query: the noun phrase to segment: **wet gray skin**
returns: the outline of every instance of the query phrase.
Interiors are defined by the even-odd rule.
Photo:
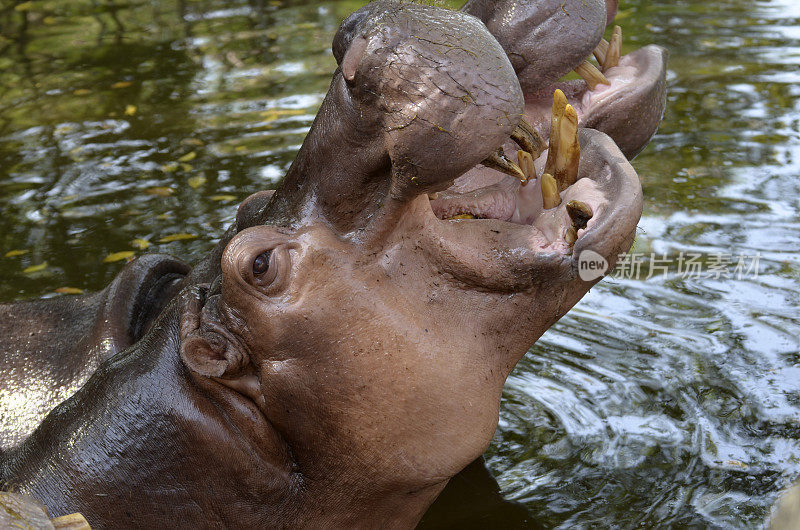
[[[242,210],[266,221],[240,230],[225,246],[212,284],[190,286],[168,305],[142,339],[101,366],[78,392],[51,412],[34,433],[0,462],[0,480],[45,502],[53,516],[79,511],[96,527],[150,527],[169,519],[187,526],[284,527],[412,526],[449,480],[484,451],[497,425],[500,392],[511,369],[532,343],[579,300],[593,284],[577,277],[577,255],[591,249],[611,262],[630,246],[642,206],[641,187],[631,166],[608,135],[588,129],[579,134],[583,148],[577,180],[563,190],[563,205],[548,211],[528,202],[518,223],[496,218],[454,221],[437,218],[428,194],[449,188],[455,179],[503,144],[522,118],[523,96],[504,51],[477,20],[465,14],[406,3],[375,2],[347,19],[333,42],[338,68],[319,114],[284,185],[265,206],[251,202]],[[586,201],[594,214],[572,247],[562,237],[570,221],[564,205],[571,199]]]
[[[148,256],[125,267],[111,287],[95,295],[0,305],[4,371],[12,375],[4,384],[6,398],[0,401],[0,409],[9,420],[0,436],[0,449],[12,447],[28,435],[48,411],[82,385],[100,362],[140,339],[166,304],[180,288],[215,280],[224,247],[233,235],[246,227],[267,223],[288,224],[321,218],[343,233],[360,224],[360,238],[383,237],[375,228],[381,215],[391,215],[407,195],[444,188],[449,181],[484,158],[491,146],[515,120],[516,113],[480,116],[479,121],[464,121],[455,111],[473,96],[457,96],[460,83],[470,83],[468,72],[479,71],[485,61],[499,58],[496,45],[480,54],[458,57],[466,69],[457,71],[462,78],[442,79],[429,72],[440,65],[422,56],[413,56],[419,79],[405,79],[409,64],[392,65],[380,76],[362,83],[349,69],[365,53],[372,59],[392,49],[397,34],[387,35],[386,49],[368,48],[357,30],[366,19],[383,20],[388,28],[396,23],[391,12],[381,13],[382,4],[374,4],[347,20],[334,41],[334,52],[346,75],[335,79],[317,120],[274,200],[267,205],[270,193],[257,193],[242,204],[236,221],[216,249],[182,280],[189,267],[171,257]],[[545,52],[530,51],[528,56],[549,58],[553,64],[539,67],[553,79],[594,47],[605,24],[602,13],[606,6],[593,2],[563,8],[582,15],[561,19],[565,11],[545,3],[525,4],[516,11],[522,24],[499,26],[489,18],[498,19],[513,6],[507,3],[466,5],[468,11],[479,12],[500,39],[513,63],[512,45],[520,49],[538,42]],[[636,90],[615,90],[589,113],[578,115],[600,130],[608,129],[628,153],[643,148],[655,127],[633,134],[625,127],[633,108],[641,123],[657,123],[663,110],[664,52],[647,51],[660,57],[645,61],[631,73]],[[484,204],[498,196],[491,183],[502,187],[506,203],[514,199],[507,189],[515,187],[514,179],[479,166],[446,193],[450,207],[455,203],[484,216],[492,216]],[[549,101],[539,102],[528,94],[525,115],[546,136],[549,131]],[[578,21],[575,29],[569,29],[566,42],[576,44],[575,52],[554,61],[555,23],[571,28]],[[440,143],[447,135],[422,135],[419,128],[432,123],[436,129],[458,139],[476,141],[467,149]],[[517,82],[509,77],[485,96],[510,104],[507,87]],[[568,97],[579,98],[586,92],[585,82],[569,82]],[[524,26],[536,28],[528,33],[538,37],[517,43],[511,37],[522,35]],[[472,194],[490,192],[480,200],[467,205],[461,191]],[[475,20],[452,12],[474,32],[481,28]],[[15,407],[16,396],[23,396],[30,407]],[[443,89],[438,100],[426,99],[433,89]],[[372,131],[378,126],[388,131],[386,137],[376,137]],[[454,49],[453,35],[445,34],[445,47]],[[623,58],[623,63],[643,55],[642,50]],[[377,209],[375,199],[385,200],[389,208]],[[483,46],[469,37],[461,36],[468,45]],[[382,172],[391,164],[392,178],[385,179]],[[372,94],[378,91],[392,96],[377,100]],[[402,134],[417,141],[398,142]],[[523,65],[514,71],[535,71]]]

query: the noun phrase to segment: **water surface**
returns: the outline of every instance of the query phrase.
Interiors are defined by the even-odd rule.
[[[627,51],[653,42],[671,49],[668,110],[657,138],[634,163],[645,187],[645,210],[634,251],[642,274],[605,280],[533,348],[508,381],[498,431],[486,458],[507,499],[521,503],[545,527],[675,527],[758,528],[779,491],[800,476],[800,116],[800,5],[795,0],[622,0],[620,19]],[[237,202],[256,190],[274,187],[286,171],[311,122],[335,67],[329,44],[340,21],[362,1],[232,0],[133,2],[106,0],[5,2],[0,13],[0,301],[101,289],[133,254],[166,251],[192,262],[209,250],[233,218]],[[682,257],[700,263],[701,274],[686,274]]]

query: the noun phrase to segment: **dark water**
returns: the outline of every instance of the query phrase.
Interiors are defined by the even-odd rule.
[[[507,498],[521,502],[545,527],[691,527],[758,528],[779,491],[800,476],[800,58],[800,4],[796,0],[622,1],[621,17],[627,51],[651,42],[671,49],[669,105],[661,132],[634,164],[643,182],[647,202],[635,251],[642,273],[607,279],[533,348],[507,383],[499,431],[486,457]],[[237,202],[256,190],[275,186],[293,158],[321,100],[335,65],[328,47],[339,21],[362,2],[307,2],[296,0],[122,2],[109,0],[0,2],[0,300],[56,295],[56,289],[101,289],[132,253],[163,251],[194,260],[210,249],[234,215]],[[688,275],[682,257],[701,266]]]

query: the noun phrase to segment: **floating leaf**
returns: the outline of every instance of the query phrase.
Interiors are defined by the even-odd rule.
[[[130,258],[135,255],[135,251],[118,251],[120,252],[115,252],[108,255],[103,259],[103,263],[110,263],[119,261],[124,260]]]
[[[33,2],[31,1],[27,1],[29,2],[25,2],[18,4],[14,7],[15,11],[22,12],[30,10],[33,6]]]
[[[235,147],[235,151],[240,152],[244,151],[248,148],[247,147],[243,145],[238,145],[240,146]]]
[[[194,189],[198,188],[207,182],[207,178],[203,176],[195,176],[188,179],[188,185]]]
[[[193,167],[192,165],[185,163],[181,163],[180,165],[182,169],[184,172],[188,172],[192,171]]]
[[[138,239],[135,239],[130,242],[131,246],[135,248],[140,250],[144,250],[148,248],[150,246],[150,242],[148,240],[140,238],[136,238]]]
[[[5,257],[8,258],[20,256],[24,255],[29,253],[29,250],[11,250],[5,254]]]
[[[129,87],[133,84],[132,83],[131,81],[122,81],[112,84],[111,87],[113,89],[120,89]]]
[[[134,105],[126,105],[126,107],[124,113],[127,116],[131,116],[135,115],[137,111],[137,107]]]
[[[195,151],[193,151],[186,154],[179,158],[179,162],[189,162],[195,159],[197,155]]]
[[[30,266],[23,270],[23,274],[27,274],[39,272],[44,270],[48,267],[48,263],[47,262],[43,262],[43,263],[35,265]]]
[[[230,202],[236,200],[236,196],[232,195],[227,195],[224,194],[220,195],[214,195],[209,198],[213,201],[226,202]]]
[[[186,138],[181,141],[182,144],[187,145],[198,146],[202,146],[205,144],[202,140],[194,138]]]
[[[78,96],[83,96],[87,95],[91,93],[91,90],[85,88],[81,88],[73,91],[73,95]]]
[[[165,197],[171,196],[174,192],[173,188],[167,187],[153,187],[145,190],[146,194],[158,196]]]
[[[167,243],[175,241],[186,240],[193,239],[197,237],[196,235],[188,233],[177,233],[179,234],[174,234],[163,237],[158,241],[161,243]]]
[[[156,216],[156,219],[160,220],[164,220],[169,219],[172,217],[172,213],[170,212],[165,212],[167,213],[158,214],[160,215]]]
[[[180,167],[178,163],[176,162],[171,162],[166,164],[161,167],[162,171],[167,173],[171,173],[175,171]]]
[[[42,22],[46,25],[50,26],[56,24],[59,20],[55,17],[51,16],[47,16],[43,18]]]
[[[306,111],[302,109],[271,109],[258,113],[266,121],[271,121],[277,119],[281,117],[299,115],[304,114]]]
[[[82,289],[73,287],[62,287],[55,289],[55,292],[61,294],[71,294],[69,295],[83,294],[84,291]]]

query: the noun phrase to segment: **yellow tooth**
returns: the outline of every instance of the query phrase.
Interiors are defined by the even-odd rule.
[[[602,38],[598,45],[595,49],[593,53],[599,64],[602,66],[604,65],[609,45],[609,42]]]
[[[577,232],[575,228],[571,226],[571,227],[567,228],[565,232],[564,238],[566,242],[569,246],[573,246],[578,239]]]
[[[603,72],[604,72],[613,67],[618,66],[621,54],[622,34],[622,30],[620,26],[615,26],[613,32],[606,55],[603,62]]]
[[[580,147],[578,137],[578,120],[577,113],[572,105],[566,104],[562,109],[560,104],[566,102],[565,97],[562,101],[563,93],[557,92],[554,101],[552,128],[550,138],[550,148],[544,172],[553,175],[558,185],[558,192],[563,191],[577,180],[580,155]]]
[[[561,122],[568,102],[562,90],[558,89],[554,91],[549,142],[549,151],[544,173],[554,174],[554,166],[555,158],[558,148],[561,129]]]
[[[471,219],[475,219],[475,216],[470,214],[461,214],[445,219],[448,220],[454,220]]]
[[[516,129],[512,132],[511,137],[522,149],[530,153],[534,159],[540,156],[547,146],[545,141],[527,120],[523,118],[520,122]]]
[[[486,159],[481,163],[485,166],[505,173],[515,177],[524,183],[527,183],[527,177],[521,168],[516,164],[508,159],[501,148]]]
[[[608,80],[599,69],[587,61],[585,61],[573,70],[585,80],[590,89],[593,90],[600,84],[611,85]]]
[[[545,209],[555,208],[561,204],[561,198],[558,192],[558,186],[556,180],[552,175],[546,173],[541,176],[541,188],[543,199],[543,205]]]
[[[527,180],[533,179],[537,178],[534,162],[533,156],[528,152],[523,150],[518,150],[518,164],[524,173]]]
[[[593,216],[592,208],[587,204],[581,201],[573,200],[566,204],[566,210],[572,222],[572,227],[576,230],[585,229],[589,221]]]

